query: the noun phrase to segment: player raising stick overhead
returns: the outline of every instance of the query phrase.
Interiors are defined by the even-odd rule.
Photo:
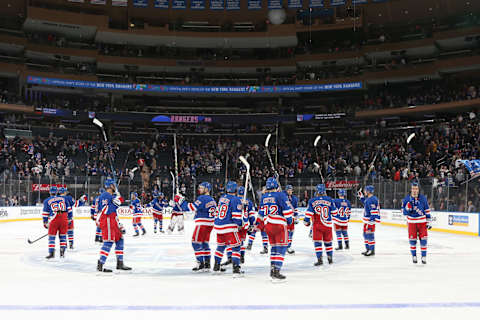
[[[119,222],[117,215],[117,209],[122,204],[123,199],[117,190],[114,180],[106,179],[104,184],[106,191],[100,195],[98,209],[97,222],[102,230],[103,242],[104,240],[100,253],[100,257],[97,264],[97,271],[102,272],[112,272],[112,270],[104,268],[104,265],[111,249],[115,242],[115,251],[117,259],[117,270],[131,270],[131,268],[124,265],[123,258],[124,240],[122,234],[126,233],[123,227]]]
[[[349,200],[345,199],[347,193],[346,190],[340,189],[338,193],[339,198],[334,200],[336,206],[338,210],[338,214],[336,216],[332,216],[338,243],[338,247],[334,250],[342,250],[343,248],[342,238],[345,243],[345,249],[349,249],[348,224],[350,218],[351,210],[351,205]]]
[[[318,266],[323,265],[322,250],[322,240],[325,248],[329,265],[333,262],[332,231],[332,216],[337,216],[337,209],[332,198],[326,195],[326,188],[324,184],[320,184],[316,186],[316,192],[317,196],[309,200],[308,206],[305,215],[304,224],[309,227],[313,220],[312,234],[317,260],[317,262],[313,265]]]
[[[428,231],[426,230],[431,228],[430,223],[431,219],[430,210],[427,199],[424,195],[419,194],[419,186],[417,182],[413,182],[411,186],[411,194],[406,196],[403,200],[402,206],[404,215],[406,216],[407,220],[410,247],[413,263],[417,263],[417,257],[416,253],[417,239],[420,239],[421,251],[421,262],[426,265]]]
[[[240,198],[236,195],[237,187],[237,182],[229,181],[226,186],[226,194],[220,197],[215,214],[214,228],[217,234],[217,248],[215,254],[214,272],[223,272],[226,270],[221,267],[221,261],[225,250],[227,246],[232,246],[232,255],[233,271],[234,277],[242,276],[243,272],[240,266],[240,255],[241,243],[238,232],[242,227],[242,215],[243,205]]]
[[[286,277],[280,273],[283,263],[288,244],[288,226],[293,223],[293,209],[285,193],[279,191],[279,184],[275,178],[271,177],[266,180],[266,192],[261,196],[259,213],[256,224],[258,225],[260,221],[264,222],[265,228],[271,247],[271,253],[270,257],[271,267],[270,276],[273,282],[285,281]]]
[[[194,222],[195,220],[195,227],[192,238],[192,246],[194,250],[197,263],[197,266],[191,270],[195,272],[203,271],[210,272],[210,264],[211,256],[209,244],[210,239],[210,235],[214,225],[216,206],[215,200],[210,196],[211,186],[209,182],[202,182],[198,188],[198,192],[199,196],[196,201],[192,203],[188,203],[188,208],[195,213]]]

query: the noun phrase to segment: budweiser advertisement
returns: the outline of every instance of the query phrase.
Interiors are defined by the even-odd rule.
[[[62,187],[66,187],[66,185],[64,184],[32,184],[32,191],[36,192],[40,191],[41,192],[48,192],[51,186]]]
[[[338,181],[328,181],[326,184],[326,188],[329,189],[351,189],[359,186],[360,182],[355,180],[340,180]]]

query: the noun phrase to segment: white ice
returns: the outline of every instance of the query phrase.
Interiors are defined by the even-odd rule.
[[[477,319],[480,312],[480,249],[479,238],[430,232],[428,265],[412,265],[405,228],[377,226],[377,256],[368,258],[359,254],[364,250],[360,224],[352,223],[350,227],[351,250],[334,253],[334,264],[319,268],[312,266],[315,261],[312,241],[307,237],[307,228],[301,224],[297,225],[294,241],[295,255],[286,257],[283,271],[288,281],[282,284],[274,284],[269,281],[269,258],[258,253],[261,249],[261,238],[258,232],[252,251],[247,251],[244,278],[232,279],[231,268],[224,275],[193,274],[194,258],[190,240],[193,223],[187,220],[185,235],[153,234],[153,220],[144,220],[148,234],[139,238],[132,237],[131,221],[123,220],[128,232],[125,241],[125,263],[133,268],[132,274],[115,274],[111,276],[98,276],[95,271],[100,247],[94,244],[94,223],[89,220],[77,220],[75,232],[76,251],[68,251],[65,261],[46,262],[44,258],[47,253],[47,238],[29,246],[25,240],[45,233],[40,221],[0,223],[0,319],[82,319],[111,316],[122,319],[150,319],[161,316],[186,319],[239,318],[255,319],[275,316],[277,320],[298,317],[373,319],[412,319],[422,317],[440,319]],[[113,266],[115,259],[113,248],[107,264]],[[212,234],[211,247],[215,250],[215,236]]]

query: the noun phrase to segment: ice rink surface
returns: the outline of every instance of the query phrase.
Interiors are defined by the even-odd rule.
[[[47,238],[29,246],[26,239],[45,234],[41,221],[0,223],[0,319],[78,319],[114,317],[118,319],[153,319],[157,317],[170,317],[174,319],[253,319],[274,317],[278,319],[298,319],[307,317],[344,319],[480,319],[480,238],[432,232],[429,236],[428,265],[414,265],[411,261],[406,228],[378,226],[376,237],[376,257],[365,257],[360,254],[364,249],[360,223],[350,223],[351,250],[334,253],[334,264],[318,268],[312,265],[315,261],[313,245],[303,224],[298,224],[294,238],[295,255],[286,257],[283,272],[287,277],[287,283],[274,284],[269,281],[269,257],[260,254],[261,238],[258,232],[252,251],[247,251],[244,278],[232,279],[231,268],[223,275],[193,274],[194,258],[190,240],[194,222],[187,221],[185,235],[153,234],[153,220],[144,220],[148,235],[134,239],[130,220],[121,220],[127,228],[125,239],[125,263],[133,268],[133,273],[98,276],[95,270],[100,248],[94,244],[94,223],[89,220],[76,220],[75,232],[76,250],[67,252],[64,261],[47,262],[44,258],[47,254]],[[112,251],[106,265],[113,267],[116,259]],[[211,246],[214,251],[216,237],[212,233]]]

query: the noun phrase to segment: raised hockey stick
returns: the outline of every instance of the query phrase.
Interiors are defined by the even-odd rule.
[[[179,194],[178,175],[179,177],[178,164],[177,147],[176,133],[174,133],[174,149],[175,167],[175,182],[176,194]]]
[[[101,131],[102,132],[105,143],[108,144],[108,139],[105,130],[104,125],[101,121],[96,118],[93,119],[93,124],[97,126]],[[118,186],[117,179],[113,162],[113,160],[110,154],[110,150],[107,150],[107,156],[109,160],[113,178],[117,190],[118,192]]]
[[[172,178],[172,200],[175,195],[175,177],[173,172],[171,171],[170,170],[170,174]]]
[[[244,202],[246,199],[247,192],[248,188],[248,184],[250,176],[250,165],[246,159],[245,157],[241,156],[239,158],[240,160],[245,166],[247,170],[245,177],[245,182],[244,186],[245,190],[243,197]]]
[[[316,157],[317,162],[314,162],[314,165],[317,169],[321,178],[323,184],[325,181],[322,173],[322,169],[318,163],[319,160],[317,147],[318,143],[321,139],[321,135],[318,135],[314,141],[314,146]]]
[[[47,235],[48,237],[48,233],[34,240],[27,239],[27,242],[30,244],[32,244],[46,237]]]
[[[265,147],[270,164],[272,169],[280,187],[281,189],[279,175],[276,169],[272,160],[271,155],[269,149],[269,142],[272,135],[271,133],[267,135],[267,137],[265,141]]]

